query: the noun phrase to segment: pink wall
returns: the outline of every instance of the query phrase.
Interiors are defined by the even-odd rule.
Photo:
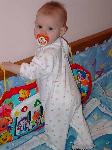
[[[33,33],[34,23],[36,11],[42,4],[48,1],[49,0],[40,0],[42,1],[36,0],[0,0],[0,61],[15,61],[29,56],[34,54],[35,44]],[[65,36],[66,39],[70,42],[94,33],[98,32],[107,28],[112,27],[112,0],[61,0],[65,5],[68,11],[68,27],[69,27],[68,31]]]

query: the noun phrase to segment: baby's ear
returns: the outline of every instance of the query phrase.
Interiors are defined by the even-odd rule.
[[[63,26],[65,27],[61,27],[60,32],[60,36],[63,36],[66,32],[68,28],[67,26]]]

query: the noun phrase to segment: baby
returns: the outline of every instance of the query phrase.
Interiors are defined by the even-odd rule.
[[[73,127],[77,131],[78,135],[77,140],[74,142],[73,149],[87,149],[92,148],[93,144],[87,125],[83,116],[82,111],[81,101],[80,94],[77,87],[72,75],[69,64],[68,59],[69,51],[69,47],[66,41],[62,37],[67,30],[66,21],[67,23],[67,12],[63,5],[58,2],[52,1],[43,5],[38,11],[36,16],[34,34],[37,41],[37,47],[35,55],[32,60],[30,64],[24,63],[19,66],[10,62],[5,62],[1,65],[7,70],[25,77],[31,79],[36,79],[38,83],[40,91],[41,101],[44,108],[45,114],[45,134],[40,135],[39,137],[44,140],[48,146],[54,150],[64,150],[66,142],[69,126]]]

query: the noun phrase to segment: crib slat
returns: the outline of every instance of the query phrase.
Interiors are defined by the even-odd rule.
[[[110,29],[107,29],[101,32],[94,34],[78,40],[76,41],[71,42],[70,44],[72,51],[73,54],[77,53],[75,52],[78,51],[85,51],[83,50],[87,47],[90,47],[96,44],[101,44],[104,40],[108,40],[112,35],[112,28],[108,28]]]

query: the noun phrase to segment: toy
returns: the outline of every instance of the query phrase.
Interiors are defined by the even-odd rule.
[[[4,72],[4,91],[0,98],[0,144],[4,144],[8,142],[10,142],[17,139],[26,134],[28,134],[33,131],[37,130],[43,127],[45,123],[44,116],[43,108],[41,103],[40,101],[40,97],[37,83],[34,81],[28,83],[20,86],[17,86],[10,88],[8,91],[6,87],[6,83],[5,70],[2,68],[1,68]]]
[[[90,72],[80,65],[78,64],[73,63],[75,64],[71,64],[71,66],[70,64],[72,72],[74,77],[74,81],[75,80],[81,94],[81,97],[82,103],[85,103],[89,97],[92,89],[92,80]]]

